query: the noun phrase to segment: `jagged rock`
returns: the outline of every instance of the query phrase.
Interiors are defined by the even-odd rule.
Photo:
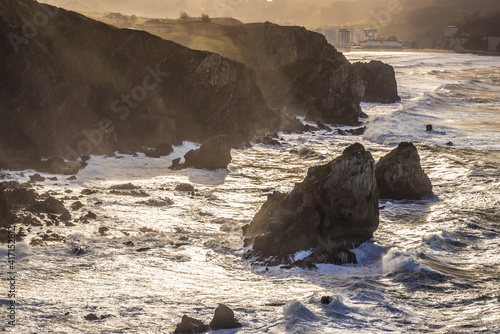
[[[178,169],[193,167],[200,169],[213,169],[226,168],[232,159],[230,152],[231,148],[227,136],[217,136],[204,142],[199,149],[187,152],[184,157],[185,161],[184,165],[173,162],[172,169],[176,164]]]
[[[98,192],[97,190],[85,189],[84,189],[80,192],[82,196],[83,195],[89,195],[94,194]]]
[[[280,146],[282,146],[280,142],[277,140],[272,135],[268,135],[264,137],[259,139],[255,142],[260,143],[267,145]]]
[[[320,130],[332,131],[332,128],[327,125],[321,121],[317,121],[317,125]]]
[[[182,184],[178,184],[175,188],[175,190],[182,191],[195,191],[194,185],[186,183],[180,183]]]
[[[170,144],[160,144],[154,149],[150,149],[145,152],[146,157],[159,158],[163,156],[167,156],[171,153],[173,152],[173,146]]]
[[[116,195],[132,196],[141,197],[149,197],[150,195],[145,191],[141,189],[139,190],[124,190],[126,191],[118,190],[111,190],[110,193]]]
[[[359,62],[352,64],[352,68],[362,81],[365,87],[365,92],[363,100],[365,102],[393,103],[400,100],[397,89],[397,83],[393,67],[380,61],[373,60],[368,63],[363,63]]]
[[[219,304],[215,311],[214,317],[213,318],[209,325],[212,330],[227,329],[238,328],[242,327],[241,323],[234,317],[234,312],[230,308],[223,304]]]
[[[71,219],[71,215],[64,205],[61,201],[50,196],[42,202],[35,203],[32,207],[33,210],[38,213],[46,213],[57,214],[61,215],[61,220],[66,220]]]
[[[82,202],[78,201],[74,202],[73,202],[71,206],[71,209],[74,211],[78,210],[84,206]]]
[[[31,183],[38,182],[42,182],[46,180],[45,178],[40,175],[41,174],[36,173],[36,174],[30,176],[30,181]]]
[[[398,147],[385,156],[380,159],[376,166],[376,171],[377,183],[381,198],[389,198],[398,200],[403,199],[411,199],[415,200],[426,199],[430,199],[434,197],[431,181],[421,167],[420,160],[417,149],[413,143],[405,142],[401,142]]]
[[[186,315],[184,315],[181,321],[181,323],[177,324],[174,334],[184,334],[199,333],[203,333],[209,330],[209,326],[205,324],[201,321],[193,318],[191,318]]]
[[[310,168],[304,181],[296,185],[290,194],[275,192],[270,195],[250,224],[244,227],[245,246],[253,244],[252,248],[244,257],[253,258],[257,263],[273,265],[294,263],[293,255],[296,251],[313,249],[313,253],[303,261],[314,263],[322,262],[335,263],[356,262],[354,254],[347,251],[370,239],[377,228],[379,221],[378,192],[375,177],[375,163],[370,153],[360,144],[354,144],[344,150],[343,154],[325,165]]]
[[[84,218],[89,219],[96,219],[97,217],[97,215],[90,211],[88,211],[88,212],[84,217]]]
[[[111,190],[133,190],[138,189],[140,188],[131,183],[125,183],[127,184],[122,184],[114,185],[108,188]]]

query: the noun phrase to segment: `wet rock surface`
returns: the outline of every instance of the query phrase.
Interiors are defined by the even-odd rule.
[[[185,161],[183,164],[179,164],[179,160],[175,159],[169,168],[176,170],[192,167],[200,169],[213,169],[226,168],[232,160],[231,153],[231,147],[227,136],[217,136],[204,142],[199,149],[188,151],[184,157]]]
[[[395,73],[393,67],[380,61],[375,61],[373,60],[368,63],[363,63],[359,62],[352,64],[352,68],[361,80],[366,89],[363,97],[363,102],[393,103],[401,100],[398,94],[397,83]]]
[[[245,245],[253,245],[251,250],[244,256],[258,263],[268,265],[293,264],[295,260],[293,254],[302,250],[312,250],[312,254],[297,265],[306,267],[311,263],[352,263],[356,261],[354,254],[348,250],[358,246],[371,238],[379,223],[378,192],[375,176],[375,163],[370,153],[360,144],[354,144],[344,150],[343,154],[325,165],[310,168],[304,181],[296,185],[290,194],[274,192],[263,205],[250,224],[244,227]]]
[[[376,165],[376,173],[377,183],[381,198],[396,199],[396,200],[407,199],[417,200],[424,199],[433,199],[435,196],[432,191],[432,185],[430,179],[421,167],[420,160],[417,149],[413,143],[405,142],[401,142],[398,147],[379,160]]]

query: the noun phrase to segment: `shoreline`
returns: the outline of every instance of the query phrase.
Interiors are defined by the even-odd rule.
[[[388,52],[413,52],[428,53],[451,54],[470,54],[480,56],[500,56],[500,52],[496,52],[476,50],[465,50],[459,51],[440,49],[426,49],[404,48],[368,48],[364,49],[348,48],[337,48],[337,50],[343,53],[366,52],[381,52],[379,53]]]

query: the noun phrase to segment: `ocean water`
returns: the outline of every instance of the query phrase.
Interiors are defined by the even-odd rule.
[[[233,160],[227,171],[168,170],[171,161],[199,144],[185,143],[168,157],[153,159],[142,156],[93,157],[75,181],[45,181],[37,188],[41,193],[51,191],[56,197],[79,196],[82,189],[91,189],[98,192],[78,199],[86,206],[72,215],[77,218],[92,210],[98,218],[72,227],[50,226],[49,230],[67,237],[66,243],[50,243],[44,247],[31,247],[28,240],[17,245],[16,283],[17,327],[3,329],[10,333],[171,333],[184,314],[209,323],[218,304],[223,303],[232,308],[243,327],[238,330],[222,330],[218,333],[500,333],[500,58],[458,54],[357,52],[345,54],[352,61],[378,59],[395,66],[402,102],[393,105],[363,104],[364,111],[370,115],[365,136],[342,136],[332,133],[281,134],[282,148],[257,144],[251,148],[232,152]],[[360,142],[378,159],[402,141],[413,141],[418,147],[423,168],[428,173],[439,201],[381,201],[380,225],[373,239],[355,250],[359,264],[321,265],[315,270],[254,267],[242,259],[243,247],[241,227],[249,222],[272,190],[289,191],[306,176],[307,168],[330,161],[351,143]],[[109,186],[128,182],[140,186],[150,197],[111,195]],[[174,190],[176,184],[190,182],[196,189],[195,195]],[[6,295],[2,292],[1,330],[6,324]],[[14,179],[25,182],[31,172],[9,174]],[[108,317],[93,321],[83,319],[89,312]],[[321,296],[332,296],[332,302],[326,306],[320,302]],[[87,251],[81,255],[73,255],[72,248],[79,246]],[[3,290],[8,290],[3,269],[0,273]],[[101,226],[109,229],[104,237],[97,231]],[[6,259],[6,246],[0,248],[1,259]],[[432,124],[435,131],[425,132],[425,124]],[[133,240],[134,246],[124,245]]]

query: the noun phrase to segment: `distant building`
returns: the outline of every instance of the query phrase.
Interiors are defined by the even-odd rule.
[[[376,29],[364,29],[364,36],[363,41],[372,40],[377,40],[378,33]]]
[[[488,51],[495,52],[500,52],[500,37],[488,37]]]
[[[342,47],[350,47],[351,43],[351,31],[347,29],[341,29],[339,30],[338,31],[337,42],[337,46]]]
[[[456,26],[451,26],[451,25],[444,28],[444,36],[447,37],[454,37],[458,32],[458,27]]]
[[[403,44],[399,40],[395,39],[381,40],[373,39],[371,40],[367,40],[361,43],[362,48],[367,49],[373,48],[392,49],[398,48],[403,48]]]
[[[360,45],[363,40],[363,33],[359,30],[355,29],[351,29],[353,30],[350,30],[350,45]]]

